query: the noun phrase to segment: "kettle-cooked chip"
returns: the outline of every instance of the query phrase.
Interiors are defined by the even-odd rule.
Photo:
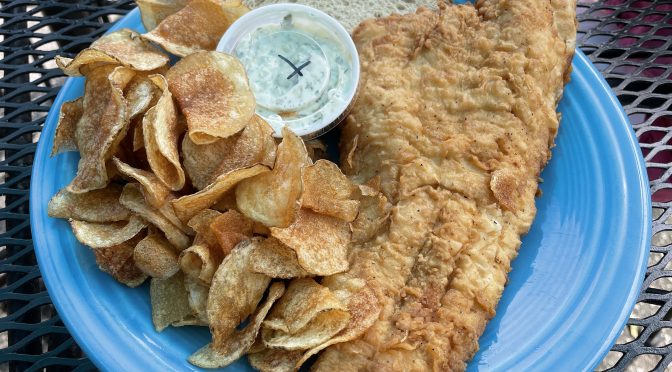
[[[137,74],[125,89],[124,93],[128,106],[128,116],[131,121],[140,115],[144,114],[148,109],[156,103],[160,95],[157,87],[145,74]]]
[[[297,207],[297,202],[302,190],[301,179],[301,168],[310,163],[303,141],[286,127],[283,127],[283,142],[278,146],[276,162],[272,171],[243,181],[236,187],[236,199],[239,210],[249,218],[262,223],[267,226],[285,227],[290,225],[294,219]]]
[[[166,202],[159,208],[159,212],[165,217],[174,225],[184,233],[191,236],[195,235],[195,231],[185,224],[178,218],[172,205],[170,202],[176,198],[174,194],[171,193],[168,197]]]
[[[125,100],[122,93],[124,88],[136,73],[126,67],[117,67],[105,66],[94,69],[90,72],[85,84],[85,92],[83,100],[83,111],[81,119],[77,123],[75,133],[77,147],[80,152],[80,159],[76,176],[66,188],[73,193],[82,193],[96,189],[104,188],[109,182],[106,166],[106,162],[114,153],[117,146],[125,135],[129,125]]]
[[[130,287],[136,287],[143,283],[147,277],[144,273],[137,268],[133,259],[133,253],[135,245],[144,237],[143,234],[139,234],[131,239],[118,245],[106,248],[101,248],[93,250],[97,264],[101,271],[105,272],[112,276],[117,281]]]
[[[186,135],[183,140],[182,148],[183,165],[193,184],[199,190],[208,186],[217,176],[231,171],[235,169],[248,167],[258,163],[272,167],[275,160],[276,146],[273,136],[273,129],[262,119],[258,115],[254,115],[253,119],[249,122],[242,132],[206,145],[197,145]]]
[[[265,275],[251,272],[249,259],[253,246],[251,240],[240,243],[224,260],[215,273],[209,293],[207,309],[214,344],[219,345],[225,343],[226,339],[234,333],[237,326],[254,311],[262,297],[271,279]]]
[[[299,265],[296,253],[277,239],[271,237],[264,240],[256,246],[254,250],[251,254],[251,262],[253,271],[264,274],[273,278],[285,279],[298,278],[309,276],[309,274]]]
[[[153,208],[160,208],[165,204],[171,191],[160,181],[156,175],[148,171],[132,167],[115,157],[112,159],[118,171],[122,174],[138,182],[142,187],[142,192],[145,199]]]
[[[297,369],[295,367],[297,363],[302,357],[304,351],[298,350],[294,351],[290,351],[282,349],[270,349],[266,348],[260,351],[248,354],[248,359],[251,366],[261,372],[293,372]]]
[[[319,284],[312,278],[293,279],[290,283],[286,293],[274,308],[264,324],[274,324],[283,323],[282,327],[272,326],[269,328],[280,330],[284,330],[289,333],[294,334],[306,327],[317,315],[321,313],[335,310],[347,312],[347,307],[332,293],[330,289]]]
[[[196,189],[201,190],[208,186],[218,175],[216,172],[219,163],[223,157],[227,157],[227,155],[234,147],[241,134],[236,134],[226,138],[220,139],[212,143],[201,145],[195,144],[188,135],[184,136],[182,142],[182,162],[187,175]]]
[[[253,231],[253,222],[235,210],[229,210],[212,220],[209,227],[212,233],[216,238],[219,246],[224,255],[227,255],[237,244],[246,239],[252,237]]]
[[[311,357],[329,346],[340,343],[346,342],[360,337],[365,331],[371,327],[378,318],[381,308],[378,300],[372,288],[365,286],[351,294],[348,298],[347,308],[350,315],[350,320],[346,327],[338,334],[329,340],[307,351],[297,363],[295,368],[298,369]],[[322,360],[329,356],[323,355]]]
[[[163,92],[155,106],[149,109],[143,119],[143,137],[148,161],[153,172],[169,189],[176,191],[181,190],[185,184],[185,175],[180,163],[178,148],[178,141],[182,129],[178,122],[176,109],[165,78],[161,75],[153,75],[148,78]]]
[[[207,304],[209,291],[210,287],[201,283],[200,281],[187,277],[185,277],[185,287],[188,293],[188,297],[189,305],[198,320],[204,325],[209,325],[209,321],[207,317]]]
[[[307,149],[309,156],[313,162],[323,159],[328,159],[327,147],[323,140],[318,138],[314,139],[305,141],[305,145]]]
[[[218,343],[214,342],[205,346],[189,357],[189,362],[197,366],[205,368],[219,368],[224,367],[234,362],[248,352],[254,344],[262,324],[263,320],[276,300],[281,297],[284,291],[284,284],[277,282],[270,286],[269,293],[266,300],[256,311],[252,316],[251,322],[241,331],[237,331],[230,337]]]
[[[173,246],[179,250],[185,250],[190,244],[190,238],[166,217],[166,215],[159,210],[153,208],[146,202],[141,190],[143,190],[139,184],[129,183],[123,189],[120,199],[120,203],[132,211],[143,217],[164,232],[168,240]]]
[[[154,28],[148,28],[149,32],[142,36],[158,44],[171,53],[183,57],[202,50],[214,50],[223,34],[233,22],[248,10],[239,0],[234,1],[206,0],[192,0],[182,8],[165,18]]]
[[[166,74],[170,89],[178,103],[186,119],[190,138],[195,144],[205,144],[212,143],[221,138],[226,138],[238,132],[248,124],[254,115],[256,103],[243,66],[235,57],[221,52],[199,52],[190,55],[177,62]]]
[[[211,209],[205,209],[200,211],[190,219],[186,224],[198,233],[204,233],[209,232],[209,227],[211,223],[215,218],[219,217],[222,213],[218,211]]]
[[[302,172],[303,190],[301,198],[301,204],[302,208],[307,208],[319,213],[338,218],[348,222],[353,221],[357,216],[359,205],[358,201],[349,199],[353,191],[353,186],[341,171],[337,165],[327,160],[318,160],[313,165],[303,168]]]
[[[154,29],[161,21],[185,7],[190,0],[136,0],[136,3],[140,11],[142,22],[146,30],[150,31]]]
[[[60,110],[59,117],[54,137],[51,155],[52,157],[62,152],[77,151],[77,145],[75,135],[77,124],[83,113],[83,98],[81,97],[75,100],[63,103]]]
[[[309,273],[322,276],[331,275],[348,270],[348,249],[351,233],[347,222],[336,218],[316,213],[306,209],[300,209],[296,215],[295,221],[288,228],[270,228],[272,236],[276,238],[296,252],[299,264]]]
[[[137,119],[133,125],[133,141],[132,139],[133,145],[133,151],[136,152],[139,150],[144,148],[144,138],[142,122],[138,122]]]
[[[217,175],[229,172],[235,169],[250,166],[257,163],[271,167],[275,164],[276,150],[276,144],[273,135],[274,132],[271,126],[263,119],[255,114],[252,119],[243,130],[240,136],[230,151],[222,154],[215,173]]]
[[[169,61],[167,56],[141,38],[139,34],[129,29],[124,29],[104,35],[90,45],[90,47],[82,51],[73,59],[56,56],[56,62],[58,67],[62,69],[65,74],[71,76],[80,76],[83,74],[82,67],[86,66],[95,68],[107,64],[120,65],[125,66],[137,71],[152,71],[163,67],[167,65]]]
[[[130,216],[130,211],[119,203],[122,187],[115,184],[110,184],[106,188],[92,191],[82,194],[74,194],[69,192],[65,189],[60,190],[57,194],[53,196],[48,205],[48,215],[55,218],[72,219],[82,221],[100,223],[127,220]]]
[[[171,202],[176,213],[181,221],[188,221],[199,212],[216,204],[219,199],[241,181],[269,171],[269,168],[263,165],[258,164],[247,168],[237,169],[225,174],[218,176],[214,182],[204,189],[194,194],[184,196]]]
[[[219,201],[210,208],[222,212],[229,210],[233,210],[231,209],[237,210],[236,200],[235,193],[235,188],[228,191],[220,197]],[[255,226],[260,223],[255,222]],[[256,234],[256,229],[255,232]]]
[[[216,247],[218,244],[217,238],[213,233],[210,227],[211,222],[217,217],[221,215],[221,212],[210,209],[204,209],[189,220],[187,224],[190,227],[196,232],[196,236],[193,245],[205,245],[209,247]]]
[[[83,244],[93,248],[105,248],[121,244],[137,235],[140,231],[147,227],[146,221],[142,218],[136,215],[131,215],[129,220],[125,221],[101,223],[96,223],[74,220],[70,220],[71,227],[76,238]]]
[[[280,348],[288,350],[306,350],[320,345],[329,340],[347,326],[350,316],[347,311],[335,310],[318,314],[305,328],[293,334],[267,328],[262,329],[262,338],[267,347]]]
[[[192,279],[197,280],[204,284],[209,285],[211,282],[214,274],[221,262],[224,256],[217,247],[209,247],[201,245],[194,245],[181,252],[179,259],[179,264],[183,272]]]
[[[320,285],[311,278],[294,279],[290,284],[286,293],[280,300],[264,323],[264,329],[262,333],[262,340],[267,347],[291,350],[305,350],[319,345],[325,342],[344,328],[348,323],[350,316],[346,308],[329,289]]]
[[[193,312],[189,306],[188,299],[188,294],[185,288],[183,273],[178,272],[174,275],[165,279],[152,278],[150,285],[150,297],[153,323],[157,332],[161,332],[171,324],[181,322],[193,316]]]
[[[159,279],[166,279],[174,275],[179,271],[180,267],[178,263],[178,255],[176,249],[159,233],[150,234],[137,244],[134,251],[134,261],[139,269],[151,277]]]

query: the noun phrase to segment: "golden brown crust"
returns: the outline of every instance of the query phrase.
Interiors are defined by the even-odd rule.
[[[328,347],[313,368],[319,371],[341,370],[424,371],[463,370],[478,348],[478,340],[488,320],[493,317],[522,235],[528,231],[535,213],[534,198],[537,188],[537,177],[548,160],[558,125],[557,102],[561,94],[573,51],[574,11],[560,1],[481,0],[475,5],[448,5],[435,12],[422,8],[415,14],[364,21],[353,33],[361,57],[362,81],[359,97],[341,134],[343,171],[359,183],[380,176],[381,190],[392,205],[388,224],[369,239],[352,247],[350,271],[325,279],[325,284],[335,291],[359,279],[371,285],[383,308],[377,321],[358,339]]]

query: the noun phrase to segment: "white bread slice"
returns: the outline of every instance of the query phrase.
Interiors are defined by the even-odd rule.
[[[243,0],[243,3],[251,9],[264,5],[280,3],[297,3],[314,7],[325,12],[339,21],[351,33],[358,24],[362,21],[369,18],[388,16],[393,13],[405,14],[415,12],[418,7],[425,6],[433,9],[437,9],[437,0],[289,0]]]

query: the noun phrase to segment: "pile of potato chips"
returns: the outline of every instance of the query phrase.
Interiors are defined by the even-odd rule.
[[[225,29],[247,10],[239,1],[201,0],[138,0],[143,21],[149,32],[142,35],[127,29],[105,35],[72,59],[57,57],[57,62],[67,75],[86,77],[84,96],[62,106],[52,152],[79,151],[81,157],[75,179],[49,201],[49,216],[68,219],[76,238],[94,251],[99,268],[131,288],[149,279],[153,322],[158,332],[169,326],[209,325],[213,341],[189,357],[192,364],[208,368],[224,367],[247,353],[253,366],[261,370],[294,370],[324,347],[358,337],[379,314],[374,292],[363,283],[355,283],[352,290],[330,290],[326,283],[332,275],[348,270],[348,247],[383,213],[385,200],[374,187],[353,185],[332,162],[312,158],[302,139],[285,127],[278,145],[271,127],[255,113],[255,103],[243,66],[233,56],[212,51]],[[183,58],[169,67],[169,56],[159,48]]]

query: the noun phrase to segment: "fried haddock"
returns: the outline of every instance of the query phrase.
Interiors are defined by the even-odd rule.
[[[361,92],[342,133],[343,170],[359,184],[377,178],[392,208],[388,220],[371,239],[352,247],[349,272],[325,278],[323,284],[336,291],[345,290],[355,282],[365,280],[374,290],[382,311],[373,325],[357,339],[328,347],[312,368],[319,371],[436,371],[463,370],[478,348],[478,339],[493,316],[522,236],[527,232],[534,218],[538,176],[549,159],[560,120],[556,108],[569,74],[575,39],[575,0],[484,0],[472,5],[442,5],[438,12],[422,9],[415,14],[367,20],[353,32],[363,66]]]

